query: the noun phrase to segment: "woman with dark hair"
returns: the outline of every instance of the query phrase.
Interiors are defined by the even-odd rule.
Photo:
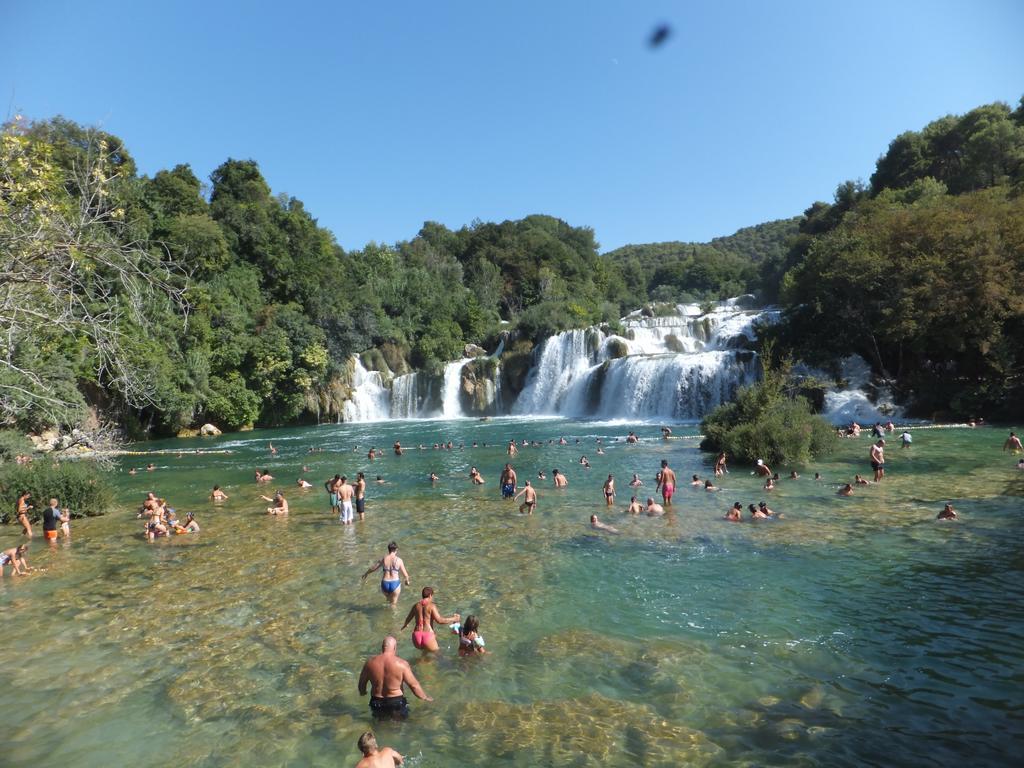
[[[34,508],[28,502],[31,497],[31,492],[24,490],[19,493],[16,503],[16,518],[23,528],[23,534],[31,538],[33,534],[28,515],[28,511]]]
[[[459,638],[459,643],[458,652],[460,656],[469,656],[486,653],[484,640],[479,633],[479,619],[474,615],[469,615],[461,625],[458,630]]]
[[[403,561],[397,554],[398,546],[394,540],[387,545],[388,554],[371,567],[362,575],[361,580],[365,581],[369,574],[378,569],[382,569],[381,591],[388,599],[391,604],[396,604],[401,591],[403,577],[406,586],[410,585],[410,578]]]

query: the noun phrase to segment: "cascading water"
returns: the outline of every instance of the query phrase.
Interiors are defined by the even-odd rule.
[[[369,371],[364,367],[360,358],[357,354],[354,358],[353,390],[351,398],[344,403],[342,413],[345,422],[360,421],[378,421],[387,419],[390,412],[390,394],[383,384],[381,376],[377,371]]]
[[[463,414],[460,398],[461,376],[462,368],[473,358],[464,358],[457,361],[450,362],[446,365],[443,378],[442,410],[441,414],[445,419],[460,418]]]
[[[749,348],[756,335],[756,324],[774,322],[778,313],[773,310],[746,311],[734,302],[725,302],[706,315],[696,305],[679,305],[674,315],[647,318],[637,311],[623,319],[624,336],[608,335],[597,328],[568,331],[547,339],[542,348],[524,389],[513,408],[513,413],[608,418],[652,418],[695,420],[734,396],[739,387],[755,382],[759,374],[756,356]]]

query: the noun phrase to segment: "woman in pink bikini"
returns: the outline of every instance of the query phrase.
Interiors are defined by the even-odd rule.
[[[435,652],[439,650],[433,626],[435,623],[449,625],[459,621],[461,616],[457,613],[449,617],[442,617],[438,609],[432,600],[433,587],[423,587],[421,600],[413,605],[403,625],[402,630],[415,618],[416,624],[412,636],[413,645],[418,649]]]

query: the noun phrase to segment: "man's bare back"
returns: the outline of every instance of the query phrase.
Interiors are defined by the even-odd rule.
[[[404,764],[404,758],[396,751],[389,747],[383,747],[374,753],[364,757],[356,764],[356,768],[393,768]]]

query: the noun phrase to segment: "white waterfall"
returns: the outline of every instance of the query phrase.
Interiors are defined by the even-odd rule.
[[[390,418],[395,419],[407,419],[424,418],[436,415],[432,410],[433,392],[433,380],[428,376],[415,372],[393,378],[390,402]],[[424,383],[421,384],[421,375]]]
[[[843,382],[843,388],[833,388],[826,392],[824,408],[822,415],[834,424],[847,424],[856,421],[863,425],[902,418],[902,410],[894,404],[891,390],[884,386],[876,386],[874,401],[868,393],[872,378],[871,366],[860,356],[855,355],[842,360],[840,368],[840,375]],[[824,379],[828,377],[821,374],[820,378]]]
[[[545,340],[522,393],[513,407],[513,413],[612,418],[626,417],[695,420],[734,396],[738,388],[758,380],[757,357],[747,349],[756,337],[756,324],[774,322],[778,313],[772,310],[746,311],[733,302],[725,302],[706,315],[696,305],[677,305],[675,314],[659,317],[645,317],[638,311],[621,320],[625,336],[607,335],[596,327],[565,332]]]
[[[342,415],[345,422],[361,422],[387,420],[390,411],[389,392],[383,385],[382,379],[379,373],[375,371],[368,371],[363,365],[358,355],[354,357],[353,391],[351,398],[344,403]]]
[[[443,380],[442,409],[441,414],[443,418],[449,419],[461,417],[463,414],[460,402],[461,372],[466,363],[470,362],[474,358],[464,358],[456,361],[447,363],[444,373]]]

